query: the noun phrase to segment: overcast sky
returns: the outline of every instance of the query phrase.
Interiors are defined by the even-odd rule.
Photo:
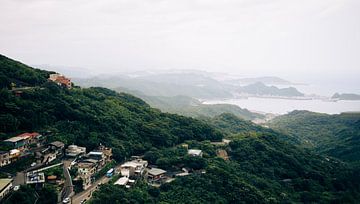
[[[360,64],[360,0],[354,0],[101,0],[97,1],[87,0],[0,0],[0,53],[29,64],[45,64],[83,67],[98,72],[112,72],[151,69],[199,69],[211,71],[230,72],[250,76],[275,75],[297,80],[324,78],[337,83],[346,82],[347,78],[359,88]]]

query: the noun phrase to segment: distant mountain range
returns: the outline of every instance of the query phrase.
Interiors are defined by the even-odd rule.
[[[113,89],[120,88],[124,88],[141,92],[147,96],[159,96],[164,97],[187,96],[198,99],[217,99],[232,98],[240,92],[259,96],[267,96],[296,97],[303,96],[305,95],[292,87],[284,88],[278,88],[273,85],[269,86],[266,84],[290,84],[292,83],[278,77],[269,77],[247,78],[228,80],[217,80],[215,75],[207,72],[195,71],[188,70],[186,71],[168,72],[164,71],[156,72],[137,72],[112,75],[104,75],[85,79],[83,78],[74,78],[73,81],[82,86],[86,87],[97,86],[101,86]],[[239,83],[250,83],[245,86],[240,86]]]

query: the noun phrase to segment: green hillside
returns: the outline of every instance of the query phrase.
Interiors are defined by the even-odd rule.
[[[256,118],[260,118],[261,119],[265,117],[264,115],[252,112],[246,109],[243,109],[238,106],[229,104],[203,104],[198,100],[194,98],[187,96],[181,96],[183,95],[168,97],[170,96],[150,96],[146,95],[139,91],[135,91],[124,88],[117,88],[116,91],[129,93],[138,97],[142,99],[152,107],[157,108],[164,112],[174,113],[185,116],[197,118],[200,117],[212,117],[217,116],[224,113],[229,113],[233,114],[238,117],[242,118],[246,120],[252,120]]]
[[[162,113],[158,110],[152,108],[140,99],[127,94],[120,94],[104,88],[91,88],[87,89],[75,88],[69,90],[62,88],[51,82],[47,82],[47,73],[32,69],[2,56],[1,61],[1,70],[11,69],[21,74],[15,75],[11,72],[2,72],[4,76],[25,83],[27,79],[23,75],[37,76],[37,82],[32,84],[42,86],[24,90],[21,96],[17,96],[7,89],[0,89],[0,132],[1,140],[24,131],[38,131],[43,132],[52,131],[51,141],[58,139],[68,144],[74,143],[92,149],[100,143],[114,147],[115,156],[119,159],[131,154],[140,154],[151,147],[170,146],[192,139],[201,140],[221,140],[222,135],[212,127],[198,120],[177,115]]]
[[[302,146],[313,149],[317,152],[351,162],[359,163],[360,157],[360,113],[344,113],[336,115],[332,115],[316,113],[305,111],[295,111],[286,115],[280,116],[271,121],[269,125],[273,128],[295,137],[301,142]]]

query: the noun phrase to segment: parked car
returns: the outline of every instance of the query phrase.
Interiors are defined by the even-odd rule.
[[[64,204],[70,203],[70,198],[68,197],[66,198],[62,201]]]

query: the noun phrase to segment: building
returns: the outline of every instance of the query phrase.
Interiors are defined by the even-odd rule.
[[[91,186],[91,177],[95,174],[97,165],[96,166],[96,161],[85,160],[78,163],[77,164],[78,172],[78,177],[77,179],[81,178],[83,182],[83,189],[85,190],[89,187]]]
[[[143,175],[145,170],[148,165],[148,162],[144,160],[140,159],[135,159],[137,160],[128,161],[121,165],[121,172],[122,176],[131,177],[135,176],[136,177],[141,176]]]
[[[10,162],[14,162],[15,161],[19,158],[21,154],[20,150],[16,149],[13,149],[9,151],[9,156]]]
[[[103,152],[105,158],[105,162],[110,162],[112,159],[112,148],[106,147],[102,145],[100,145],[98,149],[99,151]]]
[[[36,144],[42,137],[43,136],[39,133],[35,132],[30,133],[26,132],[26,133],[21,134],[16,137],[21,137],[28,138],[27,140],[28,144]]]
[[[163,179],[166,172],[165,170],[157,168],[150,168],[152,169],[147,169],[147,178],[148,182],[153,183],[157,182],[161,182],[162,178]]]
[[[33,144],[37,143],[42,136],[42,135],[36,132],[32,132],[34,133],[24,133],[8,139],[3,141],[9,145],[13,148],[20,150],[24,150],[24,149],[28,148],[29,144]]]
[[[49,79],[49,80],[54,82],[60,86],[66,87],[67,88],[71,88],[72,86],[71,80],[60,74],[50,74]]]
[[[88,157],[90,159],[95,160],[98,166],[98,168],[100,168],[105,165],[105,154],[104,156],[103,152],[99,151],[92,151],[88,153],[86,157]]]
[[[202,150],[194,149],[189,149],[188,151],[188,155],[193,156],[202,157],[203,153],[202,154]]]
[[[11,163],[10,156],[9,152],[7,151],[0,151],[0,167],[5,166]]]
[[[9,192],[10,194],[10,192],[12,188],[12,179],[0,179],[0,202]]]
[[[15,136],[17,137],[13,137],[6,140],[4,140],[4,144],[5,143],[15,149],[21,150],[21,151],[26,149],[28,145],[28,142],[29,136]]]
[[[81,147],[76,145],[69,145],[67,149],[65,151],[65,155],[69,157],[75,157],[86,153],[86,149],[85,147]]]

